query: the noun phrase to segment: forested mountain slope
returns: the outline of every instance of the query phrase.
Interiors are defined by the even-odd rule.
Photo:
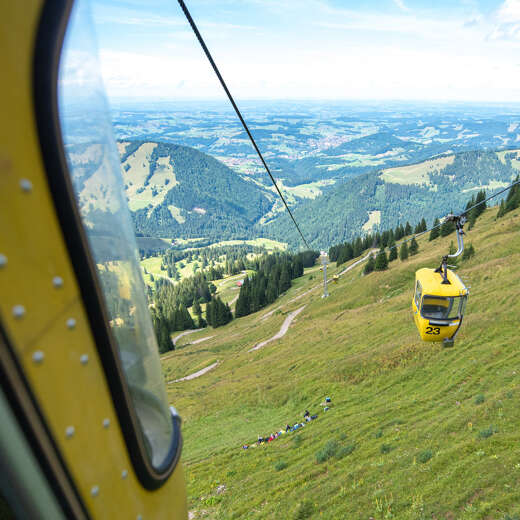
[[[332,244],[351,239],[364,231],[370,231],[373,224],[385,229],[406,221],[419,222],[424,216],[430,226],[433,219],[449,212],[462,210],[469,197],[478,190],[485,189],[489,193],[493,190],[509,184],[518,174],[520,167],[518,150],[496,152],[476,151],[445,155],[413,165],[390,168],[360,175],[343,183],[338,183],[317,199],[302,202],[293,212],[312,247],[324,248]],[[283,213],[265,227],[265,234],[273,238],[283,238],[294,246],[300,243],[291,221]]]
[[[162,361],[166,380],[176,379],[219,362],[214,369],[197,379],[168,385],[170,401],[183,416],[183,461],[186,473],[189,505],[193,518],[232,519],[385,519],[414,520],[427,519],[510,520],[520,516],[519,459],[520,384],[518,336],[520,261],[520,213],[517,209],[496,220],[497,208],[487,209],[465,237],[475,248],[475,256],[459,263],[459,272],[471,285],[465,319],[453,349],[419,341],[411,310],[415,270],[421,267],[436,267],[455,235],[429,241],[427,234],[419,238],[419,254],[404,261],[392,261],[388,270],[363,276],[361,264],[329,285],[330,298],[321,299],[318,267],[297,280],[287,294],[268,308],[214,330],[195,333]],[[266,435],[301,420],[305,409],[319,417],[300,430],[284,435],[269,444],[243,450],[243,444],[254,445],[258,435]],[[305,305],[285,336],[254,352],[248,350],[276,333],[288,315]],[[326,395],[332,397],[332,406],[326,413],[320,405]]]
[[[203,237],[214,241],[238,238],[251,238],[251,230],[255,223],[272,208],[275,198],[272,193],[253,182],[246,180],[216,159],[192,148],[159,142],[127,141],[118,143],[121,160],[124,187],[137,235],[172,238]],[[107,190],[98,178],[103,158],[99,145],[78,145],[70,146],[69,152],[80,186],[80,203],[85,211],[94,217],[96,212],[105,211],[110,203]]]
[[[122,157],[123,177],[137,232],[144,235],[173,237],[240,238],[249,238],[251,226],[263,216],[272,206],[273,196],[252,182],[247,182],[227,167],[212,157],[188,147],[164,143],[124,142],[119,144]]]

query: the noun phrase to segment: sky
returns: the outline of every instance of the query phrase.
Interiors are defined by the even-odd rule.
[[[364,0],[359,2],[331,0],[185,0],[190,11],[232,93],[237,99],[414,100],[492,102],[520,102],[520,0]],[[102,77],[110,100],[139,99],[155,100],[224,99],[224,94],[176,0],[90,0],[93,26],[97,41]]]

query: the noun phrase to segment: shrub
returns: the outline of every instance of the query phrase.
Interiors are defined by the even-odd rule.
[[[274,464],[274,469],[277,471],[281,471],[287,468],[288,466],[287,462],[282,460],[279,461]]]
[[[320,450],[316,454],[316,460],[318,463],[322,463],[334,456],[337,452],[339,448],[338,443],[332,440],[327,442],[327,444]]]
[[[475,404],[482,404],[485,400],[485,396],[482,394],[478,394],[475,399]]]
[[[464,250],[462,256],[462,260],[466,260],[469,259],[475,255],[475,251],[474,246],[470,243]]]
[[[221,495],[219,496],[211,496],[207,498],[204,500],[204,504],[208,506],[214,506],[218,504],[218,503],[222,501],[223,497]]]
[[[479,438],[483,439],[491,437],[493,434],[497,432],[497,431],[491,424],[488,428],[483,430],[479,431],[478,436]]]
[[[299,504],[295,512],[294,517],[295,520],[303,520],[311,516],[314,511],[314,507],[313,503],[309,500],[305,500]]]
[[[417,461],[421,463],[425,463],[429,461],[433,456],[433,452],[429,449],[420,452],[417,456]]]
[[[380,452],[383,454],[387,454],[388,453],[392,450],[392,446],[389,444],[382,444],[380,448]]]
[[[292,439],[295,445],[295,446],[299,446],[301,444],[302,440],[302,439],[301,435],[294,435]]]
[[[355,449],[356,445],[352,443],[342,447],[336,452],[335,457],[335,458],[339,460],[346,456],[350,455]]]

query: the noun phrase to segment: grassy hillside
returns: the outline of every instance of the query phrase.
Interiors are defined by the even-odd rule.
[[[460,271],[472,287],[465,320],[453,350],[419,341],[410,309],[415,269],[424,266],[436,266],[454,236],[428,243],[426,236],[419,240],[420,254],[404,262],[394,261],[388,271],[362,276],[358,266],[329,286],[330,297],[322,301],[319,288],[306,293],[318,284],[320,273],[315,269],[296,281],[289,292],[270,307],[218,329],[201,331],[190,336],[190,341],[211,336],[208,340],[176,350],[162,361],[167,380],[182,377],[219,361],[219,366],[198,379],[168,385],[169,398],[183,415],[184,457],[190,509],[194,518],[231,519],[325,518],[330,519],[512,519],[520,515],[520,406],[520,358],[518,335],[520,260],[520,217],[517,211],[495,222],[496,209],[487,210],[465,239],[474,245],[477,255],[462,264]],[[242,444],[254,442],[258,434],[266,435],[300,419],[305,408],[320,416],[300,432],[288,434],[266,446],[242,450]],[[307,305],[293,323],[286,336],[252,353],[250,347],[276,333],[288,312]],[[334,400],[331,410],[323,414],[320,404],[327,394]]]

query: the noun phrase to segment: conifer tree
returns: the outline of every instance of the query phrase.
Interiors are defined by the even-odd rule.
[[[412,234],[412,228],[409,222],[407,220],[404,230],[404,236],[408,236]]]
[[[388,259],[385,251],[382,247],[376,256],[375,263],[375,267],[374,265],[375,270],[380,271],[384,270],[388,268]]]
[[[216,327],[220,326],[225,325],[228,321],[227,311],[226,306],[218,296],[215,300],[216,306]]]
[[[230,322],[233,319],[233,315],[231,309],[228,302],[225,304],[226,310],[226,323]]]
[[[477,219],[485,210],[487,205],[484,201],[486,197],[485,190],[480,190],[477,194],[476,198],[472,197],[467,203],[466,210],[472,208],[467,215],[468,223],[468,229],[472,229]]]
[[[357,237],[354,243],[353,250],[353,254],[354,258],[360,256],[363,250],[362,242],[360,237]]]
[[[206,305],[206,320],[207,324],[213,327],[214,327],[214,323],[213,320],[214,316],[213,305],[213,299],[211,299]]]
[[[182,330],[191,329],[195,328],[195,325],[191,316],[188,310],[185,305],[181,304],[180,309],[182,324]]]
[[[403,261],[407,259],[409,254],[408,249],[407,242],[403,242],[400,248],[399,255],[401,261]]]
[[[505,213],[505,203],[503,199],[502,200],[500,203],[500,206],[497,214],[497,218],[502,218]]]
[[[449,249],[448,251],[449,255],[453,255],[457,250],[455,246],[453,241],[450,241]]]
[[[484,202],[486,198],[486,194],[485,190],[480,190],[477,195],[475,200],[475,204],[479,204],[473,208],[472,212],[476,213],[475,214],[475,220],[484,212],[487,207],[487,203],[485,202]]]
[[[419,249],[419,246],[414,236],[411,241],[410,244],[409,250],[409,254],[412,256],[417,254]]]
[[[372,256],[371,254],[364,268],[364,273],[365,275],[371,273],[375,268],[375,262],[373,254]]]
[[[441,226],[440,229],[440,236],[443,237],[447,236],[454,232],[456,228],[454,222],[450,220],[445,220]]]
[[[274,277],[269,277],[269,278],[266,290],[266,303],[269,304],[274,302],[278,296],[278,287]]]
[[[405,236],[405,230],[402,224],[401,223],[398,227],[398,236],[396,233],[395,238],[397,240],[399,240]],[[396,237],[399,236],[399,238]]]
[[[288,290],[291,286],[291,282],[287,266],[285,263],[281,270],[279,286],[280,290],[279,289],[280,294]]]
[[[389,246],[388,262],[390,262],[397,259],[398,258],[398,254],[397,247],[394,240]]]
[[[433,226],[430,232],[429,240],[431,241],[439,237],[440,233],[440,231],[439,227],[440,223],[438,218],[435,218],[434,223],[433,221]]]
[[[462,260],[466,260],[472,257],[475,253],[474,247],[470,242],[465,248],[462,255]]]
[[[509,191],[508,195],[506,199],[505,208],[505,213],[509,212],[514,210],[520,206],[520,184],[515,184]],[[519,179],[518,175],[514,182],[517,182]]]

